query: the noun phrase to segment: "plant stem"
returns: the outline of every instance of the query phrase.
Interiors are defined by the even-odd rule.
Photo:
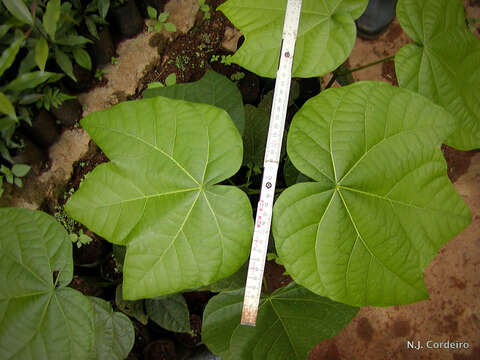
[[[369,67],[376,65],[380,63],[394,59],[395,56],[393,55],[378,60],[371,63],[366,64],[356,68],[349,70],[349,71],[338,74],[338,76],[342,76],[347,74],[362,70]]]
[[[266,293],[270,294],[270,293],[267,282],[265,275],[263,277],[263,285],[265,289],[265,291]]]
[[[339,74],[334,73],[334,74],[325,88],[326,89],[327,89],[332,86],[334,82],[338,77],[353,73],[381,63],[394,59],[395,55],[392,55],[367,64],[361,66],[344,72],[338,73]]]

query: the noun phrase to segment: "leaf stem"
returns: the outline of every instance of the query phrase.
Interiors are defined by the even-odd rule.
[[[263,279],[263,285],[265,289],[265,292],[269,294],[270,294],[269,288],[268,287],[267,280],[264,274]]]
[[[393,55],[375,61],[358,67],[350,70],[339,73],[334,73],[334,74],[325,88],[326,89],[330,88],[338,77],[347,75],[367,68],[378,64],[387,61],[394,59],[395,55]]]

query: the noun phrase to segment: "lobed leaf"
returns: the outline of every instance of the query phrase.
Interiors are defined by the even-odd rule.
[[[143,98],[150,98],[158,96],[162,96],[170,98],[212,105],[218,107],[227,111],[241,134],[243,134],[245,126],[245,116],[242,97],[240,92],[234,83],[224,76],[219,74],[212,70],[208,70],[202,78],[196,82],[172,85],[165,88],[161,87],[150,88],[145,90],[143,94]]]
[[[233,359],[245,360],[282,359],[306,359],[311,349],[320,341],[334,336],[351,321],[358,311],[358,308],[334,302],[326,298],[321,297],[294,283],[277,290],[270,295],[262,295],[259,306],[256,327],[240,326],[244,289],[221,293],[210,300],[204,312],[202,332],[202,339],[212,352],[226,360]]]
[[[303,0],[293,67],[293,77],[307,77],[320,76],[334,70],[345,61],[352,49],[356,38],[356,30],[354,20],[362,14],[367,5],[368,0]],[[287,0],[229,0],[218,7],[245,36],[245,41],[230,60],[235,63],[263,77],[275,78],[278,65],[278,58],[280,50],[286,5]]]
[[[309,100],[294,117],[287,140],[287,152],[295,167],[316,182],[297,183],[282,193],[274,206],[273,231],[277,251],[286,269],[295,281],[316,293],[344,303],[357,306],[406,304],[424,299],[428,296],[423,279],[423,270],[444,244],[468,225],[471,220],[470,212],[451,184],[446,173],[446,164],[440,149],[441,142],[454,131],[454,120],[446,111],[420,95],[379,82],[362,82],[338,89],[331,89]]]
[[[480,82],[480,40],[470,32],[466,24],[463,6],[460,0],[442,0],[434,1],[400,0],[397,7],[397,16],[404,30],[414,41],[400,49],[395,56],[395,66],[399,85],[422,94],[449,111],[457,121],[457,129],[446,140],[446,144],[461,150],[468,150],[480,148],[480,96],[477,90]]]
[[[209,284],[232,274],[243,264],[248,256],[253,226],[252,210],[247,196],[238,188],[215,184],[233,175],[241,165],[242,155],[241,138],[227,113],[220,109],[207,105],[157,97],[136,101],[124,102],[107,110],[94,113],[82,120],[82,125],[111,161],[98,167],[84,179],[79,189],[68,201],[66,209],[70,216],[113,243],[127,246],[124,268],[123,297],[130,300],[163,295]]]
[[[39,358],[58,359],[78,359],[87,357],[93,345],[93,311],[88,299],[79,292],[67,287],[73,277],[72,246],[65,229],[50,216],[44,213],[25,209],[3,208],[0,212],[0,351],[5,359],[35,359]]]

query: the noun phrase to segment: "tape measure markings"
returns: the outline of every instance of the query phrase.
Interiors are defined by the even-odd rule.
[[[248,270],[242,313],[241,324],[255,326],[260,298],[272,216],[273,204],[285,122],[287,111],[290,89],[293,60],[301,9],[302,0],[288,0],[286,10],[283,30],[281,50],[280,54],[271,112],[264,162],[264,168],[260,198],[258,204]]]

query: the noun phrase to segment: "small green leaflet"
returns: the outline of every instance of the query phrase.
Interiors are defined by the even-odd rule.
[[[18,177],[24,177],[29,172],[31,168],[29,165],[23,164],[14,164],[11,170],[14,175]]]
[[[0,92],[0,112],[4,114],[9,116],[11,118],[16,118],[15,109],[13,105],[10,100],[6,97],[4,93]]]
[[[415,41],[400,48],[395,57],[395,66],[399,85],[422,94],[449,111],[457,121],[457,130],[446,140],[446,144],[461,150],[468,150],[480,148],[480,95],[478,91],[480,80],[480,40],[470,32],[465,20],[465,12],[460,0],[419,1],[415,0],[400,0],[397,7],[398,18],[404,30]]]
[[[33,23],[33,19],[31,14],[24,2],[24,0],[2,0],[3,3],[10,13],[17,19],[24,23],[26,23],[32,25]]]
[[[77,81],[73,72],[73,65],[71,60],[67,54],[62,51],[58,48],[55,48],[55,59],[57,63],[64,73],[68,75],[69,77],[75,81]]]
[[[45,67],[48,57],[49,51],[49,47],[47,41],[44,37],[40,37],[40,38],[36,40],[35,48],[35,52],[34,59],[35,57],[35,62],[41,71],[45,71]]]
[[[46,10],[43,17],[43,26],[45,30],[52,40],[55,40],[55,35],[57,27],[58,20],[60,19],[61,9],[61,0],[49,0],[46,7]]]
[[[193,103],[161,97],[121,103],[107,110],[96,112],[83,119],[82,125],[111,161],[100,165],[86,176],[79,189],[68,201],[65,209],[69,215],[112,243],[127,246],[124,268],[123,293],[125,299],[132,300],[169,294],[210,284],[234,273],[246,261],[250,248],[253,225],[252,209],[247,196],[238,187],[215,185],[235,174],[242,163],[242,145],[241,138],[231,119],[225,111],[209,105]]]
[[[144,91],[143,98],[149,98],[159,96],[213,105],[222,109],[228,112],[240,133],[243,134],[245,125],[245,116],[242,97],[240,92],[235,84],[226,77],[215,72],[209,69],[199,81],[190,83],[172,85],[165,88],[161,87],[149,88]]]
[[[212,352],[226,360],[292,360],[302,360],[306,359],[311,349],[319,342],[334,336],[349,323],[358,312],[358,308],[334,302],[326,298],[321,297],[294,283],[290,284],[277,290],[270,295],[262,295],[260,303],[256,327],[241,326],[240,322],[243,299],[243,289],[229,292],[224,292],[212,298],[207,305],[204,314],[202,332],[202,339]]]
[[[175,332],[190,332],[190,316],[187,304],[182,294],[178,293],[178,294],[167,295],[151,299],[147,299],[145,302],[146,310],[149,317],[158,325],[167,330]]]
[[[3,51],[0,57],[0,76],[4,75],[3,74],[13,63],[19,50],[24,42],[25,38],[23,34],[20,30],[15,30],[15,38],[11,45],[7,49]]]
[[[87,51],[81,48],[75,48],[73,51],[73,55],[75,60],[77,64],[88,70],[92,70],[92,62],[90,56]]]
[[[448,179],[440,145],[455,128],[455,121],[446,111],[418,94],[379,82],[361,82],[338,89],[330,89],[309,100],[294,117],[287,140],[287,152],[295,167],[314,181],[294,185],[282,193],[274,206],[273,231],[277,251],[286,269],[295,281],[316,293],[347,304],[358,306],[407,304],[424,299],[428,296],[423,277],[423,270],[443,245],[467,226],[472,219],[469,210]]]
[[[303,0],[302,5],[302,10],[297,38],[293,68],[293,77],[307,77],[320,76],[334,70],[345,61],[352,49],[356,38],[356,30],[354,20],[362,14],[367,4],[368,0]],[[274,78],[276,74],[281,43],[283,24],[287,0],[229,0],[218,7],[245,36],[245,42],[230,60],[261,76]]]
[[[127,358],[134,344],[135,336],[134,328],[129,318],[125,315],[119,312],[114,312],[111,305],[107,301],[94,297],[88,297],[94,309],[95,343],[91,354],[91,358],[102,360],[106,359],[113,360],[123,360]]]
[[[79,292],[67,287],[73,277],[72,246],[65,229],[50,216],[42,212],[15,208],[2,208],[0,212],[0,344],[3,359],[13,358],[22,359],[38,358],[53,359],[83,359],[87,358],[94,344],[94,316],[92,308],[87,298]]]
[[[268,133],[270,116],[270,110],[260,108],[247,104],[245,107],[245,131],[243,135],[245,149],[243,163],[246,164],[251,164],[258,167],[263,167],[267,137]]]

